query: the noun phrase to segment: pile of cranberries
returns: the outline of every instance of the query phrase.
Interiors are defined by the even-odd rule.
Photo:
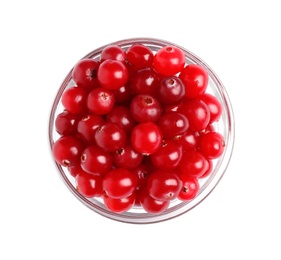
[[[134,206],[141,207],[148,213],[159,214],[168,208],[171,200],[190,201],[197,195],[199,188],[199,180],[208,176],[212,172],[213,160],[219,158],[223,153],[225,144],[223,136],[215,130],[213,123],[220,119],[222,112],[222,105],[216,97],[206,91],[208,86],[208,72],[202,67],[195,64],[187,64],[183,51],[175,46],[165,46],[154,52],[147,45],[136,43],[125,49],[115,45],[109,45],[103,49],[98,59],[85,58],[79,61],[72,70],[73,85],[65,88],[60,101],[64,109],[55,117],[55,129],[59,136],[52,146],[52,151],[55,161],[65,168],[75,180],[77,191],[87,198],[99,197],[110,211],[118,213],[128,211]]]

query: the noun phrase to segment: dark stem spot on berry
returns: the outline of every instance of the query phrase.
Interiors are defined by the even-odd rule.
[[[91,76],[92,78],[96,78],[97,76],[97,69],[93,69],[92,71],[91,69]]]
[[[82,154],[81,158],[81,162],[85,162],[86,158],[86,154]]]
[[[152,98],[150,97],[146,97],[144,100],[144,101],[147,105],[151,105],[153,102]]]
[[[189,191],[188,187],[184,186],[182,189],[183,192],[186,193]]]
[[[170,52],[174,49],[171,47],[167,47],[166,50],[168,52]]]
[[[124,153],[124,149],[122,148],[116,151],[116,153],[120,155],[122,155]]]
[[[68,160],[62,160],[62,165],[66,167],[70,165],[70,161]]]
[[[107,100],[108,100],[109,95],[108,94],[103,92],[102,94],[101,92],[101,98],[106,101]]]
[[[174,85],[175,81],[173,79],[169,79],[168,82],[169,85]]]

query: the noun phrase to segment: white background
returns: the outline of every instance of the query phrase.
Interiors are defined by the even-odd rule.
[[[1,153],[0,160],[0,259],[76,259],[217,259],[281,259],[281,228],[280,147],[281,143],[280,132],[281,41],[281,25],[280,4],[278,0],[194,1],[145,1],[93,1],[46,1],[1,1],[0,8],[0,111],[1,115],[0,144]],[[179,44],[197,55],[213,68],[224,84],[232,101],[236,123],[236,140],[233,156],[227,172],[217,187],[206,200],[187,214],[169,221],[150,225],[135,225],[116,222],[97,215],[79,202],[69,191],[61,180],[52,160],[48,140],[48,118],[53,100],[64,77],[76,62],[90,51],[107,43],[131,37],[150,37],[162,39]]]

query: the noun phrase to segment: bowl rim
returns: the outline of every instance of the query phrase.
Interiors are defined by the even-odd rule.
[[[210,66],[200,58],[185,48],[172,42],[156,38],[141,37],[137,38],[130,38],[112,42],[95,49],[84,56],[80,60],[87,58],[93,58],[98,57],[101,51],[108,45],[118,45],[125,49],[134,44],[143,44],[149,46],[153,45],[156,49],[168,45],[176,46],[181,49],[191,63],[195,63],[206,69],[215,86],[219,92],[223,102],[224,106],[225,119],[227,119],[227,134],[226,147],[220,161],[217,171],[208,178],[208,182],[206,186],[193,200],[185,202],[180,202],[181,207],[172,207],[159,214],[140,213],[136,218],[135,213],[126,212],[122,213],[115,213],[108,210],[98,201],[94,199],[94,202],[81,195],[75,188],[65,173],[64,168],[53,160],[58,170],[60,177],[75,197],[86,206],[95,212],[103,216],[116,221],[133,224],[151,224],[169,220],[182,215],[186,213],[198,205],[207,198],[219,183],[227,169],[231,159],[234,147],[235,139],[235,123],[232,105],[225,87],[219,78]],[[52,150],[55,138],[54,137],[54,122],[61,95],[71,80],[72,68],[62,82],[53,102],[49,119],[49,126],[48,130],[50,149]]]

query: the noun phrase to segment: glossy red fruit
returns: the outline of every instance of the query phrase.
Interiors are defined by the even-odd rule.
[[[127,138],[125,130],[117,124],[109,122],[106,122],[106,123],[97,129],[95,133],[95,141],[98,146],[104,150],[110,152],[114,152],[124,147],[126,143]]]
[[[166,77],[161,80],[160,83],[157,94],[157,97],[162,104],[167,105],[175,105],[179,103],[183,98],[185,95],[185,87],[181,80],[178,77],[174,76],[169,76],[171,77]]]
[[[210,119],[209,124],[211,124],[214,122],[218,121],[222,114],[222,106],[219,100],[214,96],[208,93],[204,93],[204,94],[200,96],[200,98],[208,107],[210,111]]]
[[[90,112],[91,112],[97,115],[103,115],[107,114],[113,109],[115,102],[115,97],[113,93],[109,90],[105,88],[101,87],[97,87],[90,92],[87,98],[87,106]]]
[[[130,106],[130,112],[134,119],[138,122],[157,122],[162,114],[162,108],[160,102],[154,97],[150,95],[140,95],[142,94],[135,96],[132,100]]]
[[[208,107],[204,102],[199,99],[193,99],[191,100],[187,100],[183,105],[182,112],[186,117],[188,120],[190,129],[194,131],[201,131],[205,129],[208,125],[210,121],[210,111]]]
[[[187,118],[184,114],[177,112],[167,112],[159,119],[158,124],[162,132],[164,138],[169,139],[171,139],[182,135],[188,130],[189,126],[189,122]]]
[[[103,189],[104,191],[109,197],[118,199],[125,198],[131,195],[135,190],[137,186],[137,179],[135,175],[130,171],[126,169],[122,168],[117,168],[111,170],[104,175],[103,180]]]
[[[110,46],[106,46],[102,51],[100,57],[101,62],[102,62],[109,59],[114,60],[116,60],[124,63],[126,59],[126,54],[125,50],[120,47],[117,45],[108,45]]]
[[[154,57],[153,64],[154,68],[161,74],[168,76],[170,76],[174,75],[178,73],[184,68],[185,62],[185,56],[182,50],[175,46],[167,46],[160,48],[157,52]]]
[[[153,172],[149,177],[147,181],[146,187],[149,195],[155,199],[158,200],[171,200],[177,197],[182,187],[182,185],[181,181],[176,173],[172,171],[162,170],[158,170],[160,171]]]
[[[76,137],[75,136],[65,135],[67,136],[62,136],[57,140],[55,142],[52,148],[52,153],[56,162],[61,165],[64,166],[69,166],[77,164],[80,162],[80,157],[84,149],[84,145],[82,141]]]
[[[66,110],[57,115],[57,116],[55,119],[55,128],[58,134],[59,133],[61,135],[75,135],[77,132],[77,125],[80,118],[80,116],[75,114],[70,113],[70,112]]]
[[[143,155],[140,153],[135,151],[131,144],[128,142],[124,147],[120,149],[113,153],[113,159],[115,166],[131,170],[137,167],[141,163],[143,159]]]
[[[171,140],[165,140],[162,145],[156,152],[151,155],[151,160],[154,165],[158,168],[164,170],[175,169],[178,165],[182,157],[183,149],[182,151],[182,146],[178,142]]]
[[[143,187],[138,194],[139,198],[139,201],[144,210],[149,213],[154,214],[159,214],[163,212],[168,208],[170,204],[170,200],[159,200],[155,199],[149,195],[148,191],[147,191],[146,187]]]
[[[183,175],[179,177],[181,178],[182,183],[182,187],[177,197],[178,199],[183,201],[187,201],[191,200],[195,198],[198,192],[200,187],[197,178],[191,176]]]
[[[200,137],[200,141],[199,148],[200,152],[210,159],[214,159],[220,157],[224,151],[225,143],[224,138],[220,133],[216,132],[209,132],[205,134],[204,134]]]
[[[204,174],[205,171],[207,170],[208,164],[206,161],[206,158],[198,151],[188,151],[184,153],[181,160],[179,164],[179,168],[180,172],[184,175],[196,177],[199,177]]]
[[[104,60],[99,67],[97,74],[97,78],[100,85],[105,88],[111,90],[119,89],[121,87],[126,84],[129,76],[128,70],[125,65],[121,62],[116,60]]]
[[[134,44],[128,48],[127,53],[127,61],[130,66],[135,70],[137,70],[148,67],[151,67],[153,60],[154,55],[151,49],[144,45],[140,44]]]
[[[188,98],[194,98],[198,97],[203,94],[206,90],[208,85],[208,74],[206,70],[203,67],[196,64],[189,64],[183,69],[179,75],[179,77],[182,81],[185,86],[185,96]]]
[[[87,90],[90,90],[97,86],[98,86],[97,75],[97,71],[99,66],[99,62],[93,59],[83,59],[78,62],[77,63],[74,67],[72,73],[72,78],[77,85]]]
[[[86,148],[81,155],[81,165],[82,169],[88,173],[95,174],[103,175],[111,169],[113,163],[113,159],[111,154],[105,151],[96,145],[91,145]]]
[[[62,104],[66,110],[73,114],[79,114],[83,113],[87,111],[87,96],[88,94],[84,88],[75,86],[73,87],[67,88],[63,93],[61,99]]]
[[[162,133],[158,125],[152,122],[143,122],[135,126],[131,134],[131,141],[132,145],[137,152],[148,155],[152,154],[158,150],[161,147],[162,143]]]
[[[95,144],[95,133],[97,129],[105,123],[105,120],[99,115],[92,114],[88,114],[80,120],[77,125],[77,132],[79,136],[87,145],[94,144]]]
[[[84,196],[89,198],[97,196],[101,196],[103,192],[102,185],[102,177],[101,175],[97,175],[91,174],[85,172],[81,172],[77,175],[76,180],[76,188],[78,192]]]
[[[127,197],[121,198],[112,198],[110,197],[106,194],[104,194],[103,199],[103,201],[105,205],[109,210],[113,212],[120,213],[125,212],[131,209],[135,202],[136,196],[134,192],[132,194]]]

